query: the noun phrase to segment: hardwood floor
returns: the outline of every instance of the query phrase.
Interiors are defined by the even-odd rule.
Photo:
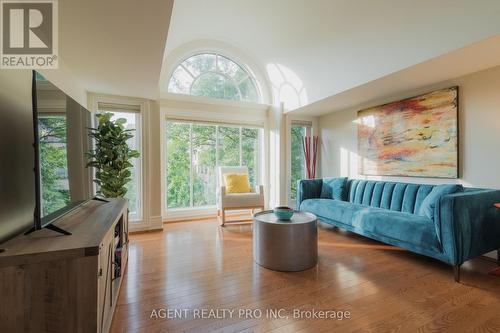
[[[463,265],[461,283],[454,283],[451,267],[440,262],[321,224],[319,228],[319,265],[308,271],[293,273],[276,272],[260,267],[252,261],[252,225],[229,225],[222,229],[215,220],[164,224],[164,231],[132,235],[128,267],[112,325],[111,332],[378,332],[500,332],[500,278],[486,273],[497,264],[483,259],[476,259]],[[350,311],[350,319],[300,319],[293,316],[293,309]],[[233,318],[194,318],[194,309],[234,309]],[[162,319],[166,309],[187,309],[187,318]],[[266,316],[266,309],[285,309],[288,318],[273,319]],[[252,318],[239,315],[240,309],[261,309],[263,318]]]

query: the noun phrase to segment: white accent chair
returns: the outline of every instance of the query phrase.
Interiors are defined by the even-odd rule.
[[[251,209],[252,215],[254,209],[259,209],[264,210],[264,193],[262,184],[254,187],[250,193],[242,193],[226,194],[226,184],[224,175],[230,173],[244,173],[248,174],[248,168],[245,166],[221,166],[219,169],[219,184],[220,186],[218,202],[219,223],[222,227],[226,223],[226,210],[238,210]],[[232,220],[227,222],[240,222],[247,221],[249,220]]]

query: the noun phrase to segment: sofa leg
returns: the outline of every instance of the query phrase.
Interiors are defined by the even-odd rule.
[[[460,282],[460,265],[454,265],[453,268],[455,282]]]

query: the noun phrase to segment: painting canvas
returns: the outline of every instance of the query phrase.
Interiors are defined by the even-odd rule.
[[[360,158],[360,173],[366,175],[407,176],[422,177],[458,178],[458,87],[451,87],[403,100],[366,109],[358,112],[358,151]]]

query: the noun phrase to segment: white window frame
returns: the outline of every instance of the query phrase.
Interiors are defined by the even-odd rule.
[[[132,111],[119,109],[113,110],[101,110],[99,109],[97,113],[103,113],[107,112],[114,113],[127,113],[135,115],[136,124],[135,135],[137,149],[141,155],[137,159],[138,163],[135,165],[138,176],[136,180],[137,181],[136,206],[136,211],[134,212],[129,211],[129,221],[132,223],[142,221],[143,217],[143,208],[144,204],[142,198],[144,192],[143,187],[143,164],[144,164],[142,155],[143,151],[142,141],[142,116],[140,111]],[[96,191],[95,186],[94,182],[94,191]],[[93,121],[95,121],[95,117],[93,117]]]
[[[291,166],[292,168],[291,159],[291,135],[292,127],[298,125],[306,128],[306,137],[310,137],[312,138],[315,133],[315,122],[308,120],[291,119],[293,120],[289,120],[286,133],[287,137],[287,166],[287,181],[286,183],[287,187],[286,189],[288,205],[291,207],[295,207],[296,202],[296,198],[294,199],[291,197],[292,191],[291,192],[292,180],[292,173]],[[307,168],[305,163],[303,166],[303,178],[306,179]],[[304,158],[304,162],[307,163],[307,162]],[[319,163],[319,161],[316,162]]]
[[[89,99],[88,104],[94,116],[91,118],[92,127],[95,127],[95,114],[100,113],[99,104],[111,104],[124,106],[121,109],[117,108],[116,112],[130,112],[130,108],[138,111],[132,111],[139,114],[140,121],[139,126],[138,146],[140,153],[138,168],[140,172],[139,182],[136,196],[140,199],[140,204],[138,205],[137,214],[129,214],[130,230],[145,230],[150,229],[151,219],[149,210],[149,172],[147,167],[149,159],[149,142],[148,138],[149,128],[149,103],[145,99],[125,97],[101,94],[89,94]],[[95,195],[96,192],[95,183],[92,181],[92,190]],[[94,173],[91,178],[94,179]],[[91,144],[93,149],[93,142]]]
[[[216,211],[217,204],[211,205],[193,206],[193,181],[192,158],[192,124],[214,126],[216,133],[216,163],[215,167],[216,171],[216,189],[220,188],[219,187],[218,170],[219,166],[219,127],[228,127],[239,128],[239,162],[241,166],[243,161],[242,146],[242,136],[243,128],[258,129],[259,150],[258,155],[258,159],[255,164],[256,169],[255,178],[256,185],[260,185],[264,182],[262,176],[264,172],[263,168],[264,154],[264,126],[253,125],[203,121],[179,119],[166,116],[163,127],[166,127],[167,122],[171,122],[185,124],[190,124],[190,140],[189,144],[190,162],[189,184],[190,188],[190,206],[186,207],[168,208],[168,178],[165,173],[164,182],[165,194],[163,202],[163,209],[175,219],[175,216],[184,217],[187,212],[192,212],[192,217],[213,215]],[[165,156],[164,159],[164,164],[166,167],[168,155],[166,141],[164,145]],[[164,135],[163,140],[168,139]]]
[[[187,57],[183,58],[173,69],[170,74],[166,83],[166,89],[168,93],[183,94],[193,96],[192,91],[193,86],[199,78],[206,74],[211,73],[219,75],[230,81],[234,86],[238,93],[239,99],[234,102],[247,103],[260,103],[262,100],[262,93],[260,90],[257,80],[251,70],[245,65],[237,61],[230,57],[219,52],[209,52],[198,52],[191,54]],[[202,55],[215,55],[215,69],[202,72],[195,76],[183,63],[190,58]],[[173,92],[169,90],[170,83],[175,72],[180,67],[193,79],[189,86],[189,94]],[[220,56],[235,64],[241,68],[245,72],[246,76],[238,81],[237,82],[231,77],[219,69],[218,61]],[[239,85],[246,80],[250,80],[256,92],[257,96],[256,101],[248,101],[243,99]],[[232,101],[234,100],[221,98],[219,100],[225,100]],[[203,97],[218,99],[214,97],[205,96]]]

